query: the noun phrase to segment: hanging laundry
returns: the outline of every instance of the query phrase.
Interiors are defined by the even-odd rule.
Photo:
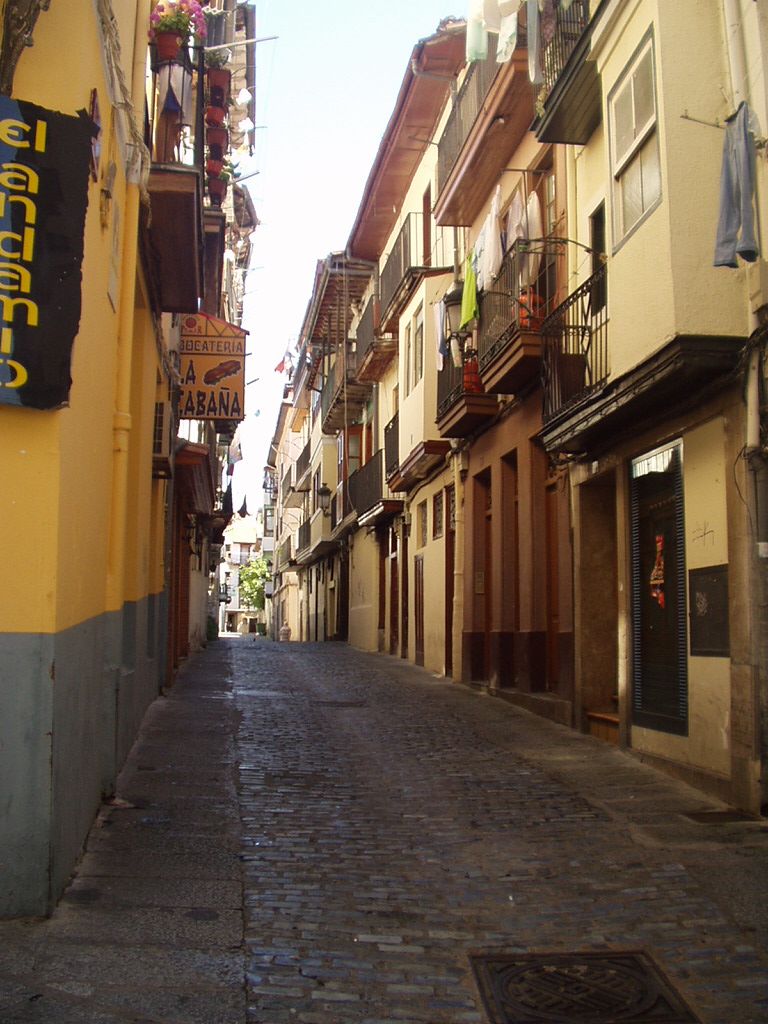
[[[540,21],[540,44],[543,51],[552,40],[555,34],[557,26],[557,18],[555,7],[554,0],[539,0],[539,4],[541,16]]]
[[[449,354],[449,347],[445,331],[445,303],[443,299],[433,305],[436,343],[436,360],[438,373],[442,370],[444,357]]]
[[[483,230],[484,240],[484,248],[482,254],[482,274],[478,273],[477,285],[480,290],[490,287],[499,272],[503,258],[503,251],[501,241],[499,219],[501,200],[501,186],[497,185]]]
[[[524,223],[525,238],[533,242],[527,253],[520,254],[520,282],[522,287],[529,287],[534,283],[538,275],[541,261],[541,250],[543,231],[543,222],[540,201],[538,195],[535,191],[530,194],[526,207]]]
[[[540,85],[543,81],[543,76],[541,68],[541,62],[539,38],[540,20],[540,12],[538,0],[527,0],[527,36],[529,77],[531,82],[536,85]]]
[[[466,60],[470,62],[486,60],[488,52],[488,36],[484,21],[483,10],[484,0],[470,0],[466,29]]]
[[[477,295],[476,275],[473,266],[473,252],[468,252],[465,262],[465,273],[462,297],[460,325],[460,329],[471,323],[478,318],[479,314]]]
[[[500,16],[498,0],[483,0],[483,19],[485,31],[497,33],[500,28],[501,16]]]
[[[754,162],[754,123],[750,123],[752,113],[746,102],[741,102],[735,114],[726,121],[720,185],[720,206],[716,237],[714,265],[733,268],[738,266],[737,255],[747,262],[755,262],[760,252],[756,238],[753,202],[755,173]]]
[[[496,59],[497,63],[507,63],[512,57],[517,45],[518,15],[516,11],[501,18]]]
[[[463,354],[459,340],[456,335],[452,335],[450,345],[450,349],[452,361],[455,368],[461,368],[463,364]]]
[[[526,237],[526,233],[524,221],[524,207],[521,193],[518,190],[514,195],[507,214],[505,240],[506,250],[509,251],[518,239]]]
[[[473,249],[472,264],[476,279],[476,289],[481,290],[486,286],[484,278],[487,219],[481,228],[478,235]]]

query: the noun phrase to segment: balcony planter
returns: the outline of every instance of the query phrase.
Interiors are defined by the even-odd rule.
[[[208,67],[206,73],[209,96],[209,101],[212,106],[226,108],[228,98],[230,93],[231,71],[225,68]]]
[[[209,177],[218,178],[224,167],[224,163],[223,159],[220,159],[209,157],[206,162],[206,172]]]
[[[219,160],[223,160],[224,154],[228,149],[229,137],[227,129],[223,127],[208,126],[206,133],[206,139],[211,158]]]
[[[213,127],[220,127],[223,125],[226,114],[225,108],[217,106],[208,106],[206,109],[205,120],[207,125]]]
[[[158,62],[174,62],[178,60],[182,46],[186,44],[187,38],[180,33],[168,31],[162,31],[154,33],[154,40]]]
[[[545,306],[543,299],[533,289],[523,288],[520,293],[519,304],[519,325],[521,329],[536,332],[540,332],[543,321]]]
[[[207,181],[208,192],[212,207],[220,208],[227,191],[228,184],[228,180],[218,177],[209,177]]]

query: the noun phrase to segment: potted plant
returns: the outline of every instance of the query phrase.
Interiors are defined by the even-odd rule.
[[[234,174],[234,170],[231,163],[226,160],[222,162],[222,166],[217,175],[209,174],[207,181],[209,198],[213,207],[220,208],[227,191],[228,185]]]
[[[220,128],[223,126],[227,110],[222,106],[210,105],[206,108],[205,116],[206,126]]]
[[[155,45],[159,62],[177,60],[181,48],[193,33],[200,41],[206,37],[206,23],[201,4],[196,0],[158,0],[154,3],[150,16],[149,38]]]
[[[224,127],[208,126],[206,130],[206,139],[209,151],[209,156],[213,159],[223,161],[225,152],[227,151],[229,143],[229,135],[228,130]]]
[[[209,104],[225,108],[229,97],[231,78],[231,72],[226,66],[231,58],[231,51],[226,48],[217,48],[204,50],[204,60],[206,67],[206,74],[209,96]]]

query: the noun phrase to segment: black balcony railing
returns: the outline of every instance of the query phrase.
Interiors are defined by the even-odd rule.
[[[609,368],[606,266],[602,266],[560,305],[542,324],[543,346],[543,375],[544,405],[543,418],[546,423],[602,385],[608,378]]]
[[[438,196],[444,186],[482,107],[483,102],[500,67],[496,60],[496,35],[489,34],[488,55],[486,59],[472,64],[458,93],[444,130],[438,144],[437,189]]]
[[[297,542],[297,551],[302,551],[308,548],[311,542],[311,521],[307,520],[299,526]]]
[[[452,266],[452,248],[447,234],[440,227],[428,235],[425,231],[424,219],[422,213],[411,213],[407,215],[390,253],[382,269],[380,279],[380,296],[382,316],[386,315],[393,301],[406,282],[427,268],[448,268]]]
[[[290,467],[289,468],[282,479],[280,491],[282,504],[285,504],[290,494],[292,483],[292,471]]]
[[[302,451],[297,459],[295,470],[297,483],[303,478],[310,466],[311,456],[311,442],[307,442]]]
[[[520,332],[540,332],[544,320],[554,307],[558,279],[562,280],[565,272],[566,242],[553,238],[518,240],[505,256],[499,273],[488,289],[482,292],[479,300],[480,316],[478,335],[478,359],[481,372]]]
[[[589,23],[589,0],[573,0],[567,11],[561,7],[556,8],[556,23],[553,35],[542,47],[541,60],[543,79],[540,96],[545,96],[549,94],[563,71],[571,54]]]
[[[348,483],[342,481],[338,485],[332,499],[330,512],[331,518],[331,530],[335,529],[353,510],[349,495]]]
[[[437,418],[439,419],[447,413],[463,395],[465,391],[464,380],[464,369],[463,365],[457,367],[450,356],[444,358],[443,367],[438,373],[437,382]]]
[[[278,567],[282,569],[287,567],[291,561],[292,543],[291,538],[289,537],[278,547]]]
[[[358,366],[362,365],[369,350],[374,344],[376,339],[375,328],[375,319],[374,315],[376,302],[375,298],[371,295],[357,327],[356,344]]]
[[[351,505],[359,516],[373,507],[385,497],[385,493],[383,474],[383,450],[379,449],[367,463],[348,477],[348,488]]]
[[[399,467],[399,413],[396,414],[385,427],[384,435],[385,437],[385,472],[388,479],[398,471]]]

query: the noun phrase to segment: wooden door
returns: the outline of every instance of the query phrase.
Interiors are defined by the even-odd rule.
[[[422,555],[417,555],[414,560],[414,614],[415,636],[415,664],[423,666],[425,661],[424,650],[424,564]]]
[[[399,645],[399,614],[400,610],[399,589],[399,574],[397,540],[397,533],[393,528],[390,532],[390,553],[389,557],[390,569],[390,588],[389,599],[390,607],[389,611],[390,635],[389,653],[397,656]]]
[[[555,690],[559,681],[560,667],[559,639],[560,629],[558,522],[558,500],[557,483],[553,482],[546,487],[545,498],[546,591],[546,654],[545,677],[546,689]]]

